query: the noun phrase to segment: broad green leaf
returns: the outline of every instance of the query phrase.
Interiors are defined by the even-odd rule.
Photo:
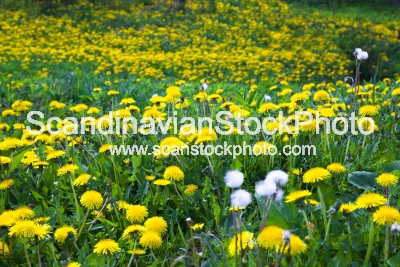
[[[400,161],[395,161],[388,165],[383,168],[382,172],[389,173],[395,170],[400,170]]]
[[[293,205],[282,202],[273,201],[269,211],[266,224],[269,225],[275,225],[285,229],[294,229],[298,228],[301,222],[301,218],[298,213],[298,209]],[[256,197],[259,209],[263,210],[265,198],[256,195]]]
[[[365,189],[374,187],[376,184],[376,174],[371,172],[360,171],[358,172],[354,172],[349,174],[348,177],[348,181],[355,186],[362,189]]]

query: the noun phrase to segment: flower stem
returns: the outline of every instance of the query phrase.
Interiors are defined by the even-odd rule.
[[[352,248],[353,246],[352,239],[352,235],[351,231],[350,224],[351,223],[347,222],[347,228],[349,236],[349,241]]]
[[[39,242],[37,245],[37,250],[38,262],[38,266],[41,267],[42,267],[41,258],[40,253]]]
[[[303,217],[305,221],[307,227],[308,235],[310,239],[313,239],[311,228],[310,223],[308,220],[305,210],[302,210]]]
[[[74,188],[74,185],[73,184],[71,175],[69,175],[69,177],[71,188],[73,193],[74,199],[77,214],[77,218],[79,222],[80,220],[79,206],[78,202]]]
[[[208,155],[206,153],[205,155],[206,157],[210,168],[213,175],[214,175],[214,170],[211,162]]]
[[[327,221],[326,212],[326,208],[323,195],[321,190],[320,188],[320,184],[319,186],[318,184],[317,189],[319,196],[321,204],[321,210],[323,218],[324,225],[325,231],[327,228]]]
[[[31,265],[28,254],[26,246],[26,241],[24,238],[24,244],[23,242],[24,247],[24,251],[27,264],[28,267],[31,267]]]
[[[265,201],[262,215],[262,219],[260,225],[260,232],[265,228],[267,216],[268,216],[270,206],[272,202],[272,198],[271,197],[267,197]]]
[[[369,236],[369,241],[367,251],[364,262],[364,266],[368,264],[369,262],[372,250],[372,247],[374,242],[375,232],[375,228],[372,216],[372,213],[370,217],[371,222]]]
[[[179,192],[179,191],[176,185],[176,183],[174,180],[173,184],[174,182],[174,187],[176,191],[178,196],[183,200],[183,198]]]
[[[83,220],[77,236],[77,240],[82,232],[84,226],[86,222],[87,218],[89,214],[89,211],[91,210],[88,209],[86,214]]]
[[[93,225],[101,214],[104,209],[106,206],[108,202],[109,198],[107,196],[106,200],[103,205],[101,209],[97,214],[95,218],[89,227],[88,230],[90,230]]]
[[[384,254],[384,260],[386,266],[386,262],[389,258],[389,236],[390,238],[389,226],[386,226],[385,233],[385,237]]]
[[[328,241],[329,239],[329,235],[330,227],[332,218],[332,214],[329,218],[329,219],[325,233],[325,241]]]

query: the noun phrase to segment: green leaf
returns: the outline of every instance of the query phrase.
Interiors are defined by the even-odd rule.
[[[247,102],[249,105],[251,104],[253,100],[256,93],[256,90],[254,90],[249,96]]]
[[[335,257],[333,259],[329,260],[330,264],[329,262],[328,267],[335,267],[348,266],[349,262],[348,261],[345,257],[343,253],[343,251],[339,251]]]
[[[106,219],[102,218],[98,217],[100,218],[97,218],[97,220],[103,223],[106,223],[114,227],[115,227],[119,226],[117,224],[110,221]]]
[[[273,201],[272,205],[271,205],[267,219],[267,225],[275,225],[285,229],[294,229],[298,228],[301,222],[301,218],[298,214],[298,209],[294,205],[281,202]],[[258,203],[259,209],[263,210],[265,198],[256,195],[257,203]]]
[[[237,170],[241,170],[242,166],[243,166],[239,159],[237,158],[235,158],[232,162],[230,166],[231,169]]]
[[[358,172],[354,172],[350,173],[348,177],[348,181],[355,186],[362,189],[365,189],[374,187],[376,184],[376,174],[371,172],[360,171]]]
[[[12,160],[10,166],[10,172],[14,170],[19,164],[22,160],[26,152],[32,148],[34,146],[30,145],[32,146],[25,147],[22,151],[21,149],[16,155],[12,157]]]
[[[383,168],[382,172],[387,173],[389,173],[395,170],[400,170],[400,161],[395,161],[397,162],[392,162],[392,163],[388,165]]]
[[[31,189],[30,190],[31,194],[32,193],[36,200],[43,199],[43,198],[40,194],[36,192]]]
[[[392,267],[395,267],[400,265],[400,250],[396,255],[390,258],[387,262],[388,265]]]

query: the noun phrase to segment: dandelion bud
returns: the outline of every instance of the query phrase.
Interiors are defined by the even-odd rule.
[[[333,206],[333,207],[336,213],[337,212],[338,212],[341,206],[341,203],[338,201],[337,200]]]
[[[194,223],[192,219],[191,218],[187,218],[186,221],[188,227],[191,227],[193,224]]]
[[[244,177],[243,173],[237,170],[233,170],[227,172],[224,178],[226,185],[231,188],[235,188],[239,187],[243,184],[244,178]]]

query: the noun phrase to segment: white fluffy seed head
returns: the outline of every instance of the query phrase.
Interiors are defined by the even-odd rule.
[[[237,170],[232,170],[227,172],[224,178],[226,185],[231,188],[235,188],[239,187],[243,184],[244,178],[244,177],[243,173]]]
[[[278,189],[278,190],[275,197],[275,201],[281,201],[283,197],[284,193],[285,192],[281,189]]]
[[[368,59],[368,52],[364,51],[361,52],[357,54],[357,59],[360,60],[364,60]]]
[[[276,193],[277,187],[275,183],[270,181],[264,180],[257,183],[255,189],[256,193],[260,196],[265,196],[269,197]]]
[[[279,186],[284,186],[288,181],[288,174],[280,170],[274,170],[270,172],[269,172],[266,177],[266,181],[273,182],[277,184]]]
[[[251,196],[251,194],[247,191],[243,189],[238,189],[232,193],[230,197],[232,207],[244,207],[248,206],[251,202],[252,201]]]
[[[264,98],[265,102],[271,101],[272,98],[268,95],[264,95]]]

